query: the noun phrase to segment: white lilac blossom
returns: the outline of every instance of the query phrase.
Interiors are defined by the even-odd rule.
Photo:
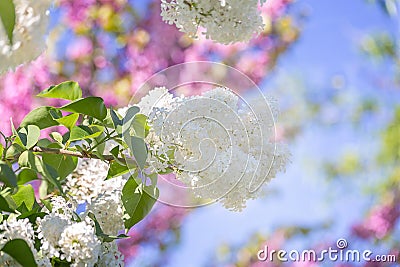
[[[266,1],[250,0],[193,0],[161,0],[161,15],[164,21],[171,25],[174,24],[181,31],[186,33],[192,37],[196,37],[199,30],[207,38],[223,44],[248,41],[253,37],[262,32],[264,27],[262,18],[259,9],[259,4],[261,5]]]
[[[86,202],[90,203],[92,199],[99,195],[102,191],[104,181],[107,175],[108,169],[107,163],[97,159],[80,159],[78,166],[74,172],[66,178],[66,184],[64,188],[72,198],[80,204]]]
[[[51,264],[49,258],[36,250],[34,247],[34,230],[32,225],[28,219],[23,219],[17,220],[15,216],[10,216],[7,220],[3,221],[0,225],[0,250],[8,242],[15,239],[21,239],[25,241],[32,252],[36,262],[39,267],[51,267]],[[5,266],[16,267],[21,266],[15,259],[1,251],[0,252],[0,266]]]
[[[75,221],[71,209],[75,205],[69,204],[63,197],[59,196],[51,198],[52,210],[51,212],[44,208],[48,214],[43,217],[36,220],[37,230],[37,236],[41,244],[39,253],[36,253],[35,258],[39,266],[49,266],[46,259],[57,258],[68,261],[73,266],[123,266],[123,257],[117,248],[116,243],[101,243],[95,234],[94,223],[87,215],[88,212],[92,212],[105,233],[112,235],[117,235],[119,230],[124,229],[122,204],[121,200],[121,190],[122,186],[125,181],[121,176],[104,182],[103,191],[88,204],[85,213],[81,215],[82,221],[80,222]],[[87,167],[92,165],[82,165]],[[29,237],[33,237],[32,233]]]
[[[128,175],[119,176],[114,178],[103,181],[101,192],[105,193],[109,192],[113,192],[118,198],[120,198],[122,193],[122,189],[126,182],[129,177],[129,173]]]
[[[120,230],[124,229],[123,215],[123,211],[121,199],[121,188],[120,190],[116,190],[104,192],[100,194],[88,205],[87,210],[91,212],[95,215],[96,219],[99,223],[102,230],[105,234],[112,235],[116,236]]]
[[[41,253],[49,258],[56,257],[60,257],[60,250],[58,242],[64,230],[67,226],[72,224],[72,221],[68,220],[66,217],[61,215],[57,213],[51,213],[47,215],[42,219],[38,218],[37,221],[38,229],[37,227],[38,237],[41,242]]]
[[[140,102],[138,104],[141,113],[146,114],[150,113],[155,108],[162,109],[163,107],[167,107],[171,105],[174,100],[173,97],[168,91],[165,87],[160,87],[153,90],[152,90],[145,96],[141,98]]]
[[[38,266],[39,267],[52,267],[52,265],[49,258],[48,258],[44,256],[39,253],[35,253],[34,256],[36,262]]]
[[[169,144],[166,139],[161,140],[161,135],[155,132],[162,132],[163,123],[163,119],[165,119],[171,109],[179,102],[179,98],[174,98],[165,87],[157,87],[150,91],[146,96],[142,97],[140,101],[136,106],[140,108],[140,113],[146,115],[148,118],[147,123],[149,124],[150,128],[149,132],[145,140],[148,145],[148,156],[147,161],[150,166],[146,172],[164,172],[169,166],[169,156],[175,144]],[[116,111],[123,116],[125,116],[127,111],[131,106],[123,107]]]
[[[85,202],[90,204],[94,198],[97,198],[99,194],[116,190],[122,190],[123,186],[126,181],[127,177],[117,177],[110,180],[106,180],[109,167],[107,163],[97,159],[79,159],[79,163],[75,171],[66,178],[66,183],[64,187],[65,190],[72,199],[79,204],[85,203]],[[106,150],[109,150],[109,144],[106,144]]]
[[[259,187],[274,177],[279,171],[283,171],[288,161],[289,154],[285,147],[275,142],[274,116],[276,111],[265,98],[245,104],[239,103],[239,98],[231,91],[225,88],[219,88],[206,92],[202,96],[182,97],[174,97],[164,88],[157,88],[145,100],[145,104],[155,103],[148,115],[151,129],[146,141],[150,144],[148,161],[154,170],[160,172],[168,164],[174,168],[178,179],[190,186],[194,194],[199,198],[219,200],[227,209],[239,211],[245,207],[246,200],[258,197],[261,191]],[[156,99],[164,96],[166,100]],[[158,106],[158,102],[163,103],[162,107]],[[137,106],[145,105],[142,101]],[[171,149],[174,153],[171,158]]]
[[[34,249],[34,243],[33,245],[34,235],[34,231],[32,226],[28,219],[22,219],[18,220],[14,217],[11,217],[7,220],[3,221],[0,225],[0,250],[8,242],[14,239],[21,239],[25,241],[32,250]],[[0,266],[19,266],[18,262],[17,262],[10,256],[1,251],[0,252]]]
[[[49,20],[48,11],[52,2],[48,0],[35,1],[23,0],[14,0],[16,11],[16,21],[13,33],[13,43],[10,44],[5,30],[2,23],[0,23],[0,74],[8,69],[13,69],[17,66],[36,59],[46,48],[45,38]]]
[[[2,247],[9,241],[15,239],[22,239],[27,242],[28,246],[33,247],[33,243],[34,231],[32,225],[28,219],[22,219],[18,220],[14,217],[11,217],[7,220],[3,221],[0,225],[0,247]]]
[[[76,202],[71,199],[70,198],[68,202],[64,197],[60,196],[55,196],[50,199],[51,207],[52,205],[52,210],[51,212],[58,214],[63,217],[67,218],[71,218],[76,210]],[[50,212],[46,207],[44,207],[43,210],[45,212]]]
[[[276,109],[271,105],[272,101],[261,98],[245,102],[227,88],[218,87],[199,96],[183,97],[175,97],[164,87],[154,90],[137,105],[147,117],[150,128],[149,133],[145,140],[148,145],[148,153],[146,174],[163,172],[168,168],[175,171],[177,179],[188,185],[194,196],[203,199],[219,200],[227,209],[239,211],[244,208],[247,200],[260,196],[260,187],[285,169],[289,155],[285,147],[275,142],[275,129],[274,118],[277,114]],[[35,228],[27,219],[16,220],[12,215],[0,224],[0,249],[6,242],[17,238],[25,240],[31,249],[38,266],[51,267],[50,259],[58,259],[67,261],[73,266],[123,266],[123,258],[115,243],[104,243],[96,235],[94,221],[88,217],[89,212],[93,213],[105,234],[116,236],[124,227],[124,210],[121,198],[122,190],[127,178],[122,176],[106,180],[109,165],[99,159],[81,159],[77,169],[67,178],[64,186],[67,196],[54,196],[50,198],[51,209],[42,208],[46,215],[36,220]],[[20,266],[13,258],[0,251],[0,266]],[[79,203],[86,203],[85,212],[79,217],[76,213]],[[37,251],[34,246],[35,239],[39,241],[36,245]]]
[[[150,130],[148,135],[145,140],[148,145],[148,162],[150,165],[149,172],[165,172],[170,164],[169,158],[171,155],[171,148],[175,147],[176,144],[170,143],[166,138],[161,141],[161,134],[156,134],[162,132],[163,122],[169,113],[170,110],[179,103],[179,98],[173,97],[165,87],[159,87],[150,91],[149,94],[142,98],[137,106],[140,108],[140,112],[148,116],[148,123],[150,126]]]
[[[61,254],[60,258],[72,262],[71,266],[88,266],[86,267],[94,266],[97,262],[101,252],[101,243],[97,237],[96,238],[94,227],[83,220],[82,222],[77,222],[65,227],[62,233],[58,242],[58,246],[62,254]]]
[[[124,266],[124,256],[119,251],[117,246],[115,242],[109,242],[107,243],[103,243],[100,257],[98,263],[97,262],[98,267],[107,267],[111,266],[116,267],[120,267]]]
[[[122,189],[126,181],[126,178],[121,176],[108,180],[106,180],[108,169],[108,164],[98,159],[81,159],[78,168],[70,175],[66,179],[66,184],[65,189],[72,198],[79,203],[87,203],[86,209],[85,213],[92,212],[98,221],[104,233],[111,235],[117,235],[117,232],[124,229],[121,195]]]

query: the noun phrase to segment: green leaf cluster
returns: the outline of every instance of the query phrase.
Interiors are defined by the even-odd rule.
[[[138,106],[129,108],[125,118],[112,108],[107,108],[100,97],[83,97],[81,88],[76,82],[68,81],[48,88],[41,92],[37,97],[59,99],[65,104],[58,106],[41,106],[28,113],[16,129],[11,120],[12,135],[8,136],[1,133],[0,142],[0,221],[5,220],[10,216],[17,216],[18,219],[27,218],[34,223],[37,217],[46,216],[41,207],[45,206],[51,210],[49,203],[45,200],[50,195],[68,195],[63,186],[67,177],[78,167],[78,158],[97,159],[109,163],[108,173],[104,175],[109,179],[130,173],[130,177],[123,188],[121,200],[123,204],[125,228],[128,230],[144,218],[151,210],[159,195],[157,185],[157,174],[148,175],[151,181],[150,185],[138,177],[144,177],[147,166],[147,155],[148,151],[145,139],[149,132],[146,115],[141,114]],[[24,240],[12,240],[3,247],[3,251],[13,257],[24,266],[32,266],[31,255]],[[102,230],[94,215],[90,214],[90,218],[95,222],[96,233],[105,243],[125,236],[107,236]],[[34,189],[30,184],[33,180],[41,180],[41,186],[39,191],[40,203],[36,199]],[[47,137],[43,132],[44,128],[51,132]],[[64,129],[61,134],[54,125]],[[106,144],[111,144],[112,149],[106,149]]]

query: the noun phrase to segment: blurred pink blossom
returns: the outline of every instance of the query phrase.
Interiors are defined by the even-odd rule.
[[[399,203],[391,203],[385,205],[377,206],[373,208],[370,214],[365,221],[360,224],[353,226],[352,230],[353,234],[361,238],[368,239],[366,238],[374,237],[378,239],[381,239],[388,235],[393,229],[396,223],[400,216],[400,212]]]
[[[89,38],[82,36],[80,36],[73,42],[67,47],[66,54],[67,57],[72,60],[76,60],[85,57],[90,56],[93,50],[93,46],[92,42]]]

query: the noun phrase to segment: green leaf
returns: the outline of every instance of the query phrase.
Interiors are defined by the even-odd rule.
[[[69,130],[76,125],[76,123],[79,118],[79,114],[73,113],[69,115],[56,119],[55,120],[59,123],[63,125],[69,129]]]
[[[104,153],[106,145],[106,142],[104,142],[104,139],[106,136],[103,129],[101,134],[98,137],[94,138],[95,144],[97,146],[95,151],[100,155],[102,155]]]
[[[95,118],[100,120],[101,122],[107,115],[107,110],[104,104],[104,102],[102,98],[98,97],[86,97],[88,98],[79,99],[66,105],[59,108],[61,110],[76,113],[84,114]]]
[[[28,133],[26,128],[21,128],[17,133],[14,142],[25,148],[26,148],[27,142],[27,137]]]
[[[60,111],[54,109],[53,107],[44,106],[35,109],[28,114],[26,116],[23,120],[20,125],[20,127],[25,127],[29,125],[35,125],[39,127],[40,129],[44,129],[50,127],[59,125],[59,123],[53,119],[53,115],[55,117],[60,117],[62,116]]]
[[[78,161],[77,157],[75,157],[64,155],[57,155],[43,154],[42,157],[43,161],[47,164],[54,168],[54,169],[58,171],[58,174],[62,180],[65,178],[76,169]]]
[[[30,212],[25,203],[21,203],[16,210],[22,215],[19,216],[23,216],[31,214],[30,213]]]
[[[158,180],[158,173],[152,173],[148,175],[147,174],[146,181],[147,188],[156,187]],[[151,186],[150,184],[149,186],[147,182],[147,178],[151,181]]]
[[[126,123],[130,124],[130,120],[134,118],[133,117],[140,111],[140,108],[136,106],[133,106],[129,108],[126,112],[126,114],[123,120],[123,124],[128,124]]]
[[[116,112],[117,111],[114,111],[111,107],[110,112],[110,114],[115,128],[117,128],[117,126],[122,126],[123,122],[122,124],[122,121]]]
[[[147,124],[147,117],[143,114],[136,114],[133,119],[132,121],[131,128],[132,129],[134,130],[134,135],[141,138],[145,138],[147,136],[149,129],[148,125]]]
[[[44,162],[41,161],[42,166],[43,170],[42,174],[46,180],[52,184],[54,186],[62,193],[63,193],[63,189],[59,180],[60,179],[60,175],[57,171],[56,169],[49,165]],[[49,186],[48,184],[47,186]]]
[[[123,117],[122,133],[125,135],[130,132],[130,131],[132,127],[132,123],[136,114],[140,111],[139,107],[135,106],[131,106],[126,112],[126,114],[124,118]]]
[[[62,192],[62,188],[59,179],[63,173],[68,171],[68,169],[61,169],[59,174],[56,169],[52,166],[46,163],[44,158],[47,157],[47,154],[43,154],[41,158],[35,155],[30,151],[25,151],[19,156],[18,164],[23,167],[27,167],[32,169],[39,173],[49,182],[53,185],[56,186],[59,191]],[[51,155],[52,157],[56,157],[61,155]],[[62,162],[62,164],[68,164],[67,159],[66,162]]]
[[[0,142],[0,157],[1,159],[4,152],[4,147]]]
[[[50,137],[58,143],[58,144],[62,145],[63,143],[63,139],[62,135],[58,132],[52,132],[51,134],[50,132]],[[47,145],[46,146],[47,148]]]
[[[97,150],[96,148],[93,152],[92,150],[92,154],[97,156],[100,160],[105,161],[105,158],[103,154],[98,151]]]
[[[27,243],[24,240],[20,239],[15,239],[9,241],[5,244],[1,250],[9,255],[13,258],[24,267],[37,267],[33,254]]]
[[[63,142],[62,143],[64,144],[68,142],[70,136],[70,132],[66,132],[63,136]]]
[[[120,118],[118,114],[111,108],[110,111],[110,116],[112,120],[114,129],[115,129],[118,134],[121,134],[123,129],[122,127],[123,123],[123,122]]]
[[[38,190],[39,192],[39,196],[42,200],[42,203],[47,207],[49,211],[52,211],[52,209],[49,209],[46,205],[45,200],[42,199],[44,198],[48,195],[49,188],[50,188],[49,184],[47,180],[42,180]]]
[[[12,146],[7,149],[6,155],[6,159],[12,159],[16,156],[20,154],[24,149],[19,145],[17,144],[13,144]]]
[[[87,126],[84,126],[80,125],[78,126],[74,126],[71,130],[69,142],[75,141],[82,140],[93,138],[95,138],[99,136],[103,133],[102,129],[99,129],[98,126],[96,126],[91,128]]]
[[[24,203],[26,207],[30,212],[35,202],[35,196],[33,187],[29,184],[25,186],[23,185],[18,187],[18,190],[12,197],[18,207],[22,205]]]
[[[0,209],[1,211],[10,212],[15,212],[15,208],[14,210],[11,206],[13,205],[10,205],[9,201],[7,201],[7,199],[0,195]]]
[[[26,136],[27,132],[25,128],[22,128],[21,131],[17,132],[13,123],[12,118],[11,120],[11,128],[13,135],[15,138],[13,142],[13,144],[16,144],[23,148],[25,148],[26,142]]]
[[[104,233],[94,214],[91,212],[89,212],[88,215],[89,218],[92,219],[95,225],[95,232],[96,236],[98,236],[103,237]]]
[[[124,222],[126,229],[129,229],[144,218],[150,211],[154,205],[159,195],[159,190],[155,187],[144,187],[141,183],[140,185],[131,177],[126,183],[123,188],[121,197],[125,211]]]
[[[112,149],[111,148],[110,153],[115,157],[113,158],[118,158],[119,150],[119,146],[118,145],[116,146]]]
[[[14,43],[13,42],[13,31],[15,26],[16,18],[15,10],[15,6],[12,0],[1,0],[0,3],[0,18],[8,38],[10,44]]]
[[[49,98],[64,99],[73,101],[82,97],[82,91],[78,83],[76,82],[71,81],[67,81],[54,86],[52,86],[38,94],[37,97]]]
[[[8,166],[5,162],[1,161],[0,162],[0,181],[4,183],[7,186],[12,187],[16,187],[17,185],[17,178],[13,170],[12,170],[10,166]]]
[[[22,185],[33,180],[35,180],[39,177],[37,177],[37,173],[33,170],[29,168],[24,167],[24,168],[20,169],[22,170],[18,173],[18,185]]]
[[[140,169],[143,169],[145,165],[147,158],[147,148],[145,143],[143,139],[135,136],[128,136],[126,141]]]
[[[107,114],[106,118],[102,121],[102,125],[108,128],[114,129],[115,128],[113,123],[112,118],[110,113],[110,109],[107,109]]]
[[[50,200],[44,199],[40,199],[40,201],[51,213],[52,211],[52,205]]]
[[[27,128],[27,135],[26,148],[29,149],[30,149],[35,146],[39,139],[40,135],[40,129],[38,126],[34,125],[28,125]]]
[[[107,178],[108,179],[123,175],[124,174],[129,172],[129,170],[128,166],[124,165],[121,164],[116,161],[112,161],[114,162],[111,162],[110,167],[108,171]]]
[[[37,146],[42,147],[48,147],[48,145],[52,144],[52,142],[46,138],[42,138],[44,139],[40,139],[37,144]]]
[[[27,167],[32,168],[36,171],[37,171],[35,161],[35,156],[32,151],[25,151],[19,156],[18,161],[18,163],[20,167]]]
[[[115,240],[123,238],[129,238],[129,236],[122,234],[121,234],[117,236],[112,236],[104,233],[100,225],[95,216],[91,211],[90,213],[89,211],[88,216],[94,222],[95,226],[95,232],[96,236],[100,237],[103,242],[112,242]]]

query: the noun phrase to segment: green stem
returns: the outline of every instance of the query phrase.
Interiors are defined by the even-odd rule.
[[[101,144],[109,140],[109,138],[113,138],[110,136],[116,132],[115,128],[111,133],[106,132],[108,133],[107,134],[103,139],[98,142],[96,140],[96,145],[90,148],[87,152],[89,153],[91,152],[97,147]]]
[[[72,156],[80,158],[90,158],[101,159],[99,156],[92,154],[73,151],[63,149],[49,148],[39,147],[37,146],[33,148],[32,147],[31,151],[36,153],[45,154],[54,154]],[[103,159],[107,161],[114,161],[115,159],[113,155],[102,155]],[[127,159],[122,158],[118,158],[118,160],[124,161]]]

